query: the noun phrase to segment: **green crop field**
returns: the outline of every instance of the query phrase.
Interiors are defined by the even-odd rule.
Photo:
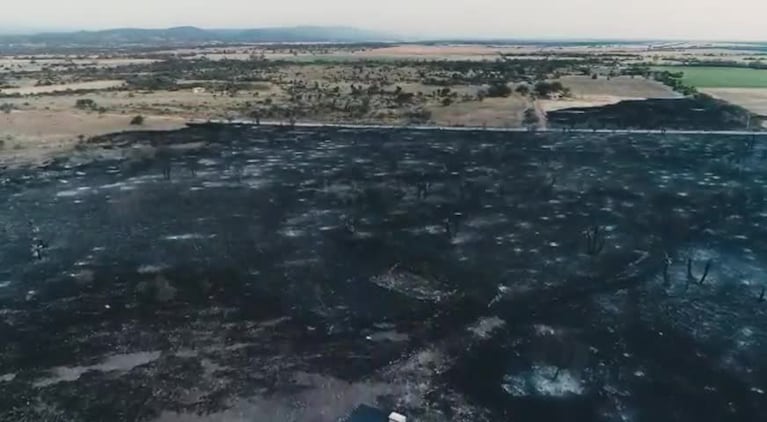
[[[738,68],[734,67],[709,67],[687,66],[664,66],[653,68],[656,70],[666,70],[672,72],[684,72],[683,82],[687,85],[699,88],[712,88],[716,87],[729,88],[767,88],[767,70],[761,69]]]

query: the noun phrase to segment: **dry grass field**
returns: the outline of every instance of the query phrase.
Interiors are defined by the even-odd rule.
[[[29,111],[15,111],[8,113],[0,113],[0,167],[14,166],[21,164],[37,164],[42,163],[55,156],[70,150],[84,139],[101,134],[139,130],[168,130],[181,128],[185,126],[186,119],[180,117],[160,116],[145,116],[143,125],[139,126],[130,124],[133,115],[100,114],[66,111],[50,111],[33,110]]]
[[[25,81],[26,83],[14,88],[0,89],[0,94],[7,94],[12,95],[16,94],[25,95],[32,95],[71,91],[86,90],[103,90],[122,86],[126,82],[119,80],[98,80],[100,81],[77,82],[61,84],[35,86],[31,81]]]
[[[767,116],[767,88],[704,88],[702,92],[731,103],[743,107],[752,112],[763,116]]]
[[[631,98],[671,98],[679,96],[668,87],[656,81],[640,77],[620,76],[610,78],[602,77],[595,79],[584,76],[566,76],[559,79],[566,87],[570,88],[574,96],[604,95]]]
[[[640,77],[619,76],[610,78],[602,77],[595,79],[585,76],[566,76],[558,80],[565,86],[570,89],[572,93],[570,97],[558,99],[543,99],[538,101],[542,109],[548,112],[569,108],[582,107],[597,107],[617,103],[621,101],[654,98],[676,98],[680,96],[668,87],[658,82]]]
[[[481,102],[469,102],[453,104],[446,107],[438,107],[429,108],[432,112],[432,119],[435,124],[447,126],[477,126],[500,127],[517,127],[522,126],[523,122],[524,111],[533,106],[530,100],[524,97],[514,95],[506,98],[488,98]]]

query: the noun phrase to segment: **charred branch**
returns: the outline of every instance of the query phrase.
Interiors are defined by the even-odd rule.
[[[665,256],[664,261],[663,276],[664,284],[668,285],[670,282],[669,271],[671,263],[672,265],[672,260],[669,254],[666,253]]]
[[[602,234],[599,226],[594,226],[586,231],[587,248],[586,252],[591,256],[595,256],[601,253],[605,245],[606,240]]]
[[[712,262],[713,261],[709,259],[706,263],[703,274],[699,279],[693,274],[692,267],[693,261],[691,257],[689,257],[687,263],[687,284],[689,285],[690,282],[694,282],[699,285],[702,285],[705,281],[709,273],[711,266]]]
[[[704,270],[704,272],[698,284],[701,285],[703,284],[707,277],[711,266],[712,261],[710,260],[709,259],[706,263]]]

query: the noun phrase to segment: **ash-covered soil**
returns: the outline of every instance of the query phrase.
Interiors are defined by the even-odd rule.
[[[133,133],[100,138],[88,149],[39,169],[4,172],[0,184],[0,421],[338,421],[362,403],[399,411],[415,421],[723,421],[757,421],[767,413],[767,304],[763,299],[767,246],[765,196],[767,145],[750,137],[510,133],[337,129],[297,129],[211,125],[164,133]]]
[[[761,127],[762,118],[753,114],[743,108],[706,95],[699,95],[692,97],[669,99],[627,100],[601,107],[581,107],[558,110],[547,113],[548,124],[552,127],[591,129],[645,129],[656,130],[660,129],[681,130],[743,130]]]

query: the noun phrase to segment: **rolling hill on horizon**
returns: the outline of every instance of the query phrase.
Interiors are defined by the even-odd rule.
[[[243,29],[207,29],[191,26],[183,26],[160,29],[124,28],[89,31],[59,32],[50,32],[20,35],[18,34],[0,35],[0,44],[41,44],[55,46],[87,46],[94,45],[103,46],[108,45],[113,46],[137,44],[166,44],[179,45],[199,43],[294,42],[369,42],[394,41],[398,38],[390,34],[351,27],[339,26],[309,26],[275,27]]]

